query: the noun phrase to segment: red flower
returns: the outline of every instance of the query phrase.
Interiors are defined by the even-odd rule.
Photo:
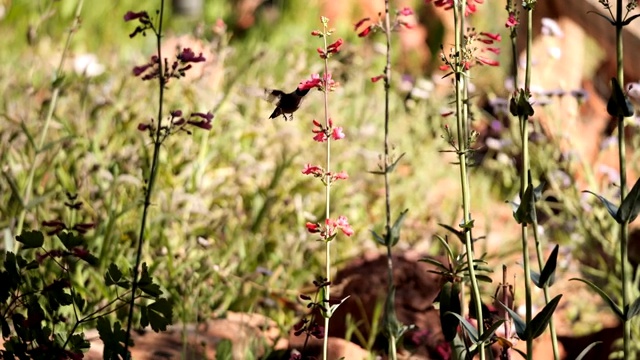
[[[323,171],[322,168],[310,164],[306,164],[302,171],[303,174],[308,175],[320,176],[323,175]]]
[[[359,37],[366,37],[371,31],[373,27],[373,25],[369,25],[371,26],[366,27],[363,31],[358,34]]]
[[[481,39],[479,40],[483,42],[489,44],[493,43],[493,41],[501,41],[501,35],[496,33],[481,32],[480,35],[485,37],[489,39]]]
[[[371,82],[375,82],[374,83],[379,81],[380,80],[385,78],[385,76],[386,75],[382,74],[371,78]]]
[[[340,48],[344,42],[341,38],[336,41],[328,46],[327,49],[327,53],[331,53],[333,54],[339,52]]]
[[[320,232],[320,225],[317,223],[315,223],[307,222],[306,225],[307,230],[311,233],[316,233]]]
[[[477,11],[476,3],[481,5],[485,0],[466,0],[465,17]],[[427,3],[433,2],[435,6],[440,7],[444,7],[446,11],[454,7],[454,0],[425,0],[426,4]]]
[[[355,29],[356,32],[359,28],[361,26],[366,22],[370,20],[370,18],[368,17],[363,19],[362,19],[359,21],[354,25]]]

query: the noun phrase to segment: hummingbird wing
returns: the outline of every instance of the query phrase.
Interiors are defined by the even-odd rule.
[[[283,95],[286,95],[283,91],[275,89],[264,89],[264,96],[265,100],[271,103],[273,103],[277,105],[280,101]]]

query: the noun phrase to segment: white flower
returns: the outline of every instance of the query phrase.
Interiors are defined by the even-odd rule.
[[[83,75],[89,77],[95,77],[101,75],[105,70],[105,66],[99,63],[96,55],[92,54],[84,54],[75,57],[74,62],[74,71],[79,75]]]

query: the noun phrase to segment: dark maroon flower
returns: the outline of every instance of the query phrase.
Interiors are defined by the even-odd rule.
[[[358,34],[359,37],[366,37],[371,31],[373,27],[373,25],[369,25],[371,26],[366,27],[363,31]]]
[[[126,22],[131,21],[137,19],[148,19],[149,17],[147,12],[145,11],[136,12],[128,11],[124,16],[124,21]]]
[[[355,28],[354,30],[356,31],[366,22],[370,20],[370,18],[368,17],[363,19],[362,19],[355,24],[354,27]]]
[[[200,53],[197,57],[195,54],[190,48],[184,48],[180,54],[176,57],[183,63],[193,63],[202,62],[206,61],[206,58]]]

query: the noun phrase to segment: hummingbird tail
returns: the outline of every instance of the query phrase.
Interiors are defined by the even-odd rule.
[[[273,119],[276,118],[282,114],[281,109],[278,107],[276,107],[270,116],[269,119]]]

